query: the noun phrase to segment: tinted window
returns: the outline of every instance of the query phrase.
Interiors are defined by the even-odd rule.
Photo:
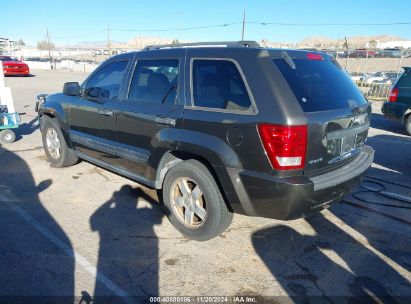
[[[178,79],[178,67],[179,63],[178,60],[171,59],[169,60],[139,60],[134,73],[129,94],[129,99],[138,102],[163,103],[174,103],[177,95]]]
[[[121,61],[109,64],[98,71],[91,79],[87,84],[85,90],[85,96],[98,99],[117,99],[119,92],[122,78],[123,74],[128,62],[126,61]]]
[[[14,58],[7,56],[0,56],[0,61],[19,61],[15,58]]]
[[[398,87],[411,87],[411,69],[407,68],[406,68],[404,72],[402,74],[398,80],[398,81],[396,85]]]
[[[251,109],[251,102],[242,78],[235,64],[231,61],[217,60],[194,60],[193,65],[193,91],[194,105],[200,107],[214,108],[232,110],[247,110]]]
[[[302,108],[306,112],[310,112],[330,110],[344,108],[348,108],[355,105],[361,105],[367,103],[363,95],[350,78],[343,70],[330,60],[319,60],[293,59],[296,67],[294,70],[284,59],[274,59],[274,61],[288,83]]]

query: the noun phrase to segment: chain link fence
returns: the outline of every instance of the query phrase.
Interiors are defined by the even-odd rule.
[[[393,48],[384,50],[370,49],[340,50],[318,50],[318,51],[327,53],[336,59],[339,63],[349,74],[367,98],[371,100],[387,100],[392,86],[400,76],[403,70],[402,67],[411,66],[411,49],[405,49]]]
[[[366,97],[370,100],[383,101],[388,99],[392,84],[390,83],[375,83],[367,84],[361,81],[357,81],[355,82],[360,89]]]

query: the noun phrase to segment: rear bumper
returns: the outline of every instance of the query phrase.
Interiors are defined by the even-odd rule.
[[[322,209],[332,203],[339,201],[357,187],[366,171],[371,166],[374,156],[374,150],[366,145],[353,161],[334,171],[318,176],[313,177],[299,176],[283,178],[275,177],[271,175],[235,169],[229,169],[229,174],[234,185],[235,191],[241,204],[245,214],[252,216],[264,217],[285,220],[300,218]]]
[[[9,76],[16,75],[25,75],[23,76],[29,75],[29,68],[14,68],[16,69],[6,68],[8,69],[3,69],[4,71],[4,75]]]

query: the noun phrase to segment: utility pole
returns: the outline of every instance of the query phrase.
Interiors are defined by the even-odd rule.
[[[245,26],[245,17],[246,19],[245,14],[245,9],[243,13],[242,29],[242,41],[244,41]]]
[[[47,45],[49,56],[51,66],[53,69],[53,65],[51,53],[51,42],[49,32],[47,27],[46,31],[47,39]]]
[[[349,49],[347,37],[345,35],[344,39],[345,37],[345,46],[347,54],[346,60],[345,63],[345,70],[347,70],[348,61],[350,53],[349,55]]]
[[[110,41],[110,28],[108,25],[107,30],[107,46],[109,54],[109,57],[111,53],[110,50],[111,46]]]
[[[70,43],[68,39],[67,43],[68,57],[69,59],[70,57]]]

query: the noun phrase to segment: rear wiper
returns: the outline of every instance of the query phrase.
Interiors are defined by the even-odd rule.
[[[282,50],[281,55],[282,59],[293,69],[295,70],[296,68],[296,66],[294,62],[287,52],[283,51]]]

